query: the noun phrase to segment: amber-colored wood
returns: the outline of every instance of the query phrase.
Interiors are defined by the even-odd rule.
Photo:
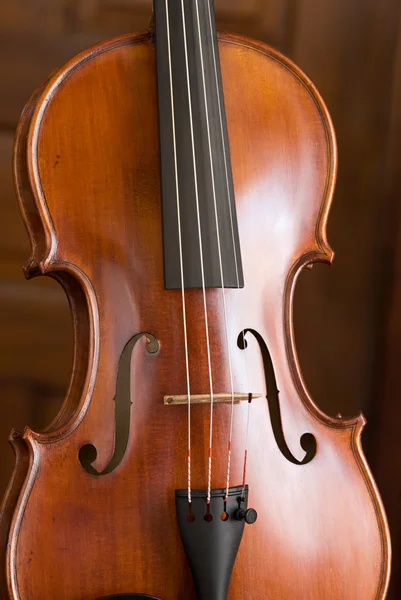
[[[15,446],[20,465],[2,508],[0,545],[7,549],[1,590],[12,600],[44,599],[89,600],[112,593],[143,592],[168,600],[194,599],[191,578],[179,538],[174,511],[174,489],[186,484],[186,412],[183,407],[165,408],[162,398],[168,394],[186,394],[180,291],[164,291],[162,253],[154,45],[150,35],[120,37],[81,54],[56,75],[28,107],[21,122],[16,149],[16,184],[32,247],[27,275],[47,274],[59,279],[68,294],[74,319],[76,356],[70,389],[59,417],[43,433],[27,429]],[[259,331],[269,346],[277,378],[285,439],[296,458],[304,457],[298,439],[306,430],[317,436],[317,456],[305,467],[287,462],[273,438],[267,402],[253,403],[248,471],[251,502],[259,511],[258,525],[246,529],[232,577],[229,599],[378,600],[385,597],[390,572],[390,541],[384,510],[361,449],[362,414],[350,419],[329,418],[319,410],[308,395],[297,363],[292,324],[292,299],[296,278],[302,267],[315,261],[330,261],[333,255],[326,239],[326,222],[335,181],[336,153],[333,129],[327,111],[313,85],[293,64],[267,46],[243,38],[221,36],[220,49],[246,288],[226,291],[236,391],[247,391],[242,351],[236,348],[237,334],[247,326]],[[131,363],[132,425],[127,453],[117,470],[99,479],[85,472],[77,459],[80,447],[91,442],[99,451],[95,465],[100,472],[109,462],[114,446],[114,398],[118,360],[127,341],[142,330],[156,335],[161,347],[155,356],[144,352],[144,337],[135,346]],[[208,390],[201,291],[187,291],[187,311],[192,391],[198,395]],[[215,390],[229,389],[223,313],[218,290],[207,290]],[[205,488],[209,420],[207,406],[193,407],[193,486]],[[224,486],[229,406],[215,406],[215,448],[213,487]],[[240,484],[247,409],[242,402],[235,407],[232,484]],[[262,362],[255,342],[250,338],[248,362],[252,389],[257,392],[265,390]]]

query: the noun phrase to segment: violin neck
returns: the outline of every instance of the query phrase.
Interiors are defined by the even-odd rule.
[[[172,289],[187,287],[243,287],[243,276],[226,119],[218,45],[212,0],[154,0],[156,53],[157,66],[163,224],[165,288]]]

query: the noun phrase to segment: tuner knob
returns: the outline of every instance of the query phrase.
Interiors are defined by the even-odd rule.
[[[243,508],[238,508],[234,513],[234,518],[239,521],[244,520],[245,520],[246,523],[251,525],[255,523],[257,519],[257,512],[255,509],[251,508],[246,510]]]
[[[255,509],[251,508],[247,510],[246,509],[245,518],[246,523],[251,525],[255,523],[258,517],[257,512]]]

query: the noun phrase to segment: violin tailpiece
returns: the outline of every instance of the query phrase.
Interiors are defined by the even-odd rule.
[[[192,490],[191,514],[194,518],[188,520],[188,495],[187,490],[176,490],[175,494],[177,519],[182,541],[190,566],[195,586],[197,600],[226,600],[232,571],[243,534],[245,522],[245,518],[239,518],[237,511],[241,505],[246,512],[248,499],[248,486],[231,487],[225,503],[226,489],[220,489],[212,490],[208,515],[213,517],[206,520],[206,500],[207,492],[203,490]],[[221,515],[228,513],[228,519],[224,520]]]

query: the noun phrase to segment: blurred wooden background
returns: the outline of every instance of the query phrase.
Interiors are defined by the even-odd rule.
[[[389,516],[394,546],[393,576],[390,600],[401,598],[401,424],[400,420],[401,388],[400,354],[401,346],[401,216],[399,212],[401,176],[401,2],[395,0],[216,0],[218,28],[239,32],[265,41],[285,52],[309,74],[319,88],[332,115],[338,136],[340,166],[337,190],[328,229],[330,242],[338,255],[332,267],[318,265],[300,276],[295,299],[295,321],[298,347],[305,378],[314,399],[327,413],[349,415],[362,408],[370,421],[364,438],[366,451],[380,487]],[[25,283],[21,269],[30,252],[12,188],[11,157],[14,132],[23,105],[41,81],[76,52],[103,38],[147,27],[152,3],[148,0],[2,0],[0,9],[0,496],[12,471],[13,458],[5,440],[12,426],[20,428],[27,424],[37,428],[46,425],[56,413],[68,383],[72,354],[71,327],[67,301],[55,282],[41,279]]]

